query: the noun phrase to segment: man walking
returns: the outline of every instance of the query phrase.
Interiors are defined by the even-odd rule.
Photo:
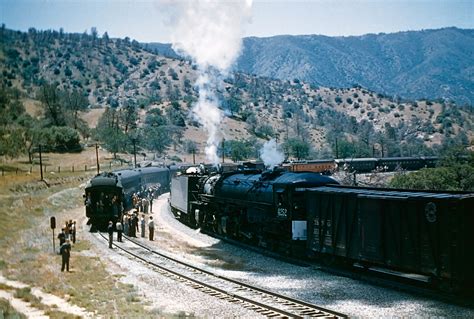
[[[148,224],[149,232],[149,240],[152,241],[153,241],[154,233],[154,223],[152,215],[151,217],[150,215]]]
[[[68,238],[61,246],[60,249],[60,253],[62,257],[62,261],[61,272],[63,272],[65,268],[69,273],[69,263],[71,246],[70,241]]]
[[[118,242],[122,242],[122,224],[119,219],[116,224],[117,236],[117,240]]]
[[[145,216],[143,213],[140,221],[141,231],[140,229],[141,233],[141,237],[144,238],[145,238],[145,231],[146,225]]]
[[[106,230],[108,230],[109,238],[109,248],[112,248],[113,238],[113,222],[111,221],[109,221],[108,229]]]

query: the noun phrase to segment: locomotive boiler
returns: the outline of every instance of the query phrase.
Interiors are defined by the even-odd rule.
[[[294,173],[276,169],[271,171],[262,172],[255,170],[245,170],[202,177],[190,175],[178,176],[172,180],[170,204],[173,211],[178,214],[182,220],[189,224],[215,233],[277,251],[294,254],[298,251],[304,250],[307,233],[306,213],[301,205],[304,200],[304,188],[338,184],[334,179],[317,173],[306,172]],[[183,192],[188,200],[188,204],[183,204]]]

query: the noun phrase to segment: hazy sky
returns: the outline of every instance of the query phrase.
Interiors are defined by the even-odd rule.
[[[246,26],[245,36],[270,36],[280,34],[319,34],[332,36],[341,35],[357,35],[382,32],[387,33],[399,31],[429,29],[453,26],[461,28],[474,28],[474,0],[318,0],[296,1],[270,0],[264,1],[254,0],[251,23]],[[0,0],[0,22],[6,24],[7,28],[26,31],[30,26],[42,30],[63,28],[65,32],[83,32],[93,27],[97,28],[101,36],[106,30],[111,37],[128,37],[143,42],[169,42],[171,13],[169,4],[172,0],[48,0]]]

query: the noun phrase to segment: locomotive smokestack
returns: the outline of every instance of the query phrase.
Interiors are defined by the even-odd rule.
[[[173,3],[177,10],[178,16],[172,37],[172,47],[180,55],[190,58],[199,71],[199,75],[195,85],[199,92],[199,98],[193,108],[192,113],[194,117],[204,128],[208,134],[205,151],[207,160],[217,165],[219,161],[217,154],[217,145],[222,138],[220,127],[223,115],[218,107],[219,103],[216,92],[223,84],[223,76],[226,76],[228,71],[240,53],[242,38],[242,27],[249,19],[252,1],[210,1],[196,0],[194,1],[178,1]]]
[[[284,155],[279,146],[274,139],[271,139],[271,140],[265,143],[260,151],[260,156],[264,163],[267,168],[271,170],[284,161]]]

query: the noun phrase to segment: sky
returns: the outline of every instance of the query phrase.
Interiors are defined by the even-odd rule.
[[[310,0],[304,1],[264,0],[254,0],[253,3],[250,22],[244,27],[244,36],[256,36],[263,37],[284,34],[317,34],[331,36],[341,36],[360,35],[370,33],[389,33],[403,31],[441,28],[454,26],[460,28],[474,29],[474,0]],[[101,36],[106,30],[110,37],[128,37],[143,42],[170,42],[173,11],[170,4],[173,0],[6,0],[0,0],[0,23],[4,23],[9,29],[26,31],[31,27],[41,30],[63,28],[65,32],[79,32],[90,31],[91,27],[96,27]]]

